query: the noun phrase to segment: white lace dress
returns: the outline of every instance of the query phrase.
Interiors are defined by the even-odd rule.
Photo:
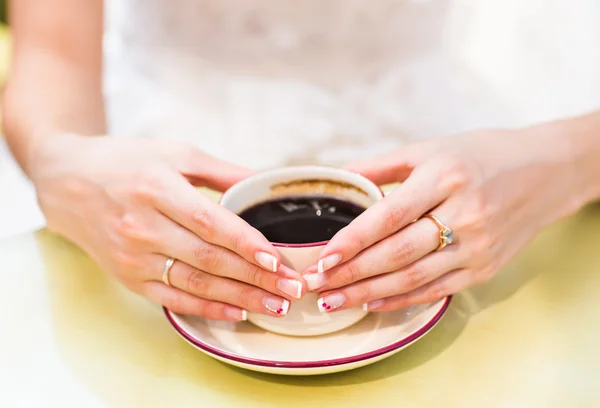
[[[456,10],[468,7],[468,2],[388,0],[219,1],[211,0],[109,0],[107,10],[106,53],[106,91],[111,133],[117,136],[161,137],[189,141],[222,158],[257,169],[297,163],[336,164],[390,150],[412,139],[446,134],[483,126],[501,125],[512,120],[511,113],[491,90],[462,65],[447,41]]]

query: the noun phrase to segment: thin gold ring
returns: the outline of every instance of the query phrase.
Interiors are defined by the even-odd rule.
[[[430,219],[437,225],[440,230],[439,239],[439,244],[435,251],[438,251],[455,242],[455,235],[453,230],[442,222],[439,218],[431,214],[426,214],[423,216]]]
[[[163,269],[162,277],[162,281],[168,286],[171,286],[169,277],[169,273],[171,269],[175,262],[175,258],[168,258]]]

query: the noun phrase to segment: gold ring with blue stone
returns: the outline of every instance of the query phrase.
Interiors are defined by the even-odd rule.
[[[455,235],[453,230],[442,222],[439,218],[431,214],[426,214],[423,216],[430,219],[437,225],[440,230],[439,240],[439,244],[435,251],[438,251],[453,243],[455,240]]]

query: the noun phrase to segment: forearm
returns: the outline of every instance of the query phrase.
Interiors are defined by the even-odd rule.
[[[589,203],[600,199],[600,110],[585,115],[558,120],[538,125],[516,132],[514,141],[517,145],[514,155],[519,156],[522,163],[521,168],[525,169],[534,166],[541,170],[546,178],[545,182],[552,186],[554,190],[561,191],[554,204],[545,202],[539,204],[543,206],[549,206],[554,209],[547,221],[551,222],[576,212]]]
[[[32,162],[35,158],[37,149],[54,137],[66,132],[71,132],[86,135],[99,135],[105,133],[105,122],[100,78],[98,74],[87,72],[56,55],[41,51],[21,55],[15,64],[5,92],[4,103],[4,129],[8,143],[15,157],[27,174],[31,176]]]
[[[580,117],[565,121],[564,124],[570,138],[572,158],[575,172],[574,177],[580,191],[582,204],[587,204],[593,201],[600,199],[600,110],[596,112]]]
[[[99,0],[20,0],[11,3],[10,16],[14,42],[13,66],[4,92],[3,106],[4,131],[10,147],[21,166],[31,178],[32,166],[37,163],[36,155],[41,146],[56,144],[53,139],[66,132],[71,132],[86,135],[96,135],[105,133],[105,122],[102,95],[102,50],[103,2]]]

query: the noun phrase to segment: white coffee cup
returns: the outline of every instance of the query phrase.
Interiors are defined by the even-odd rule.
[[[238,214],[250,207],[261,202],[279,197],[322,194],[348,200],[366,208],[383,198],[383,194],[379,187],[361,175],[340,169],[316,166],[296,166],[267,171],[248,178],[233,186],[223,194],[220,204],[233,212]],[[266,330],[286,335],[311,336],[334,332],[353,325],[368,314],[361,307],[328,313],[320,312],[317,305],[317,294],[308,293],[301,299],[292,302],[288,313],[282,317],[275,317],[252,313],[248,314],[248,321]],[[301,273],[318,262],[319,253],[328,242],[313,242],[315,243],[297,244],[272,243],[280,252],[285,265]]]

